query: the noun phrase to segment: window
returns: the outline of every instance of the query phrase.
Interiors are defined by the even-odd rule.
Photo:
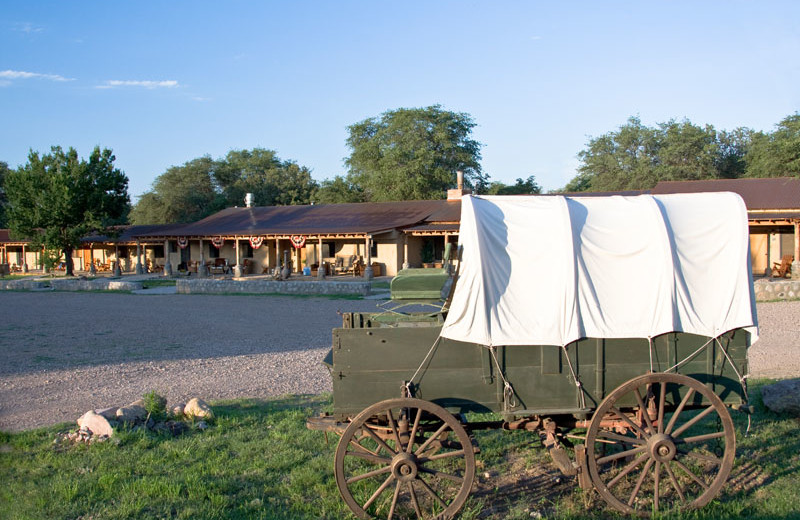
[[[248,240],[247,242],[245,242],[244,246],[240,252],[245,258],[252,258],[254,254],[254,250]]]
[[[374,258],[378,256],[378,246],[377,242],[373,241],[371,241],[370,254],[370,256]]]
[[[219,249],[212,244],[210,244],[208,245],[209,251],[209,258],[220,258]]]

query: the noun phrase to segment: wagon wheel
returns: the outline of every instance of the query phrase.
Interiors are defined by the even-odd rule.
[[[469,436],[457,419],[440,406],[427,401],[411,398],[399,398],[379,402],[362,411],[345,430],[337,446],[335,458],[335,477],[341,494],[350,509],[360,518],[450,518],[462,507],[472,487],[475,469],[474,450]]]
[[[645,515],[652,513],[697,508],[707,504],[721,490],[731,470],[735,454],[735,434],[732,420],[722,401],[701,382],[683,375],[659,373],[641,376],[631,380],[616,389],[603,400],[592,420],[586,438],[588,468],[593,485],[606,502],[623,513]]]

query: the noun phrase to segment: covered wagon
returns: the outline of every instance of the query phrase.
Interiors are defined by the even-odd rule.
[[[703,506],[719,493],[733,466],[736,441],[729,407],[746,409],[747,348],[757,338],[757,323],[751,277],[746,212],[742,199],[730,192],[686,195],[589,197],[551,196],[485,197],[468,196],[463,199],[457,268],[453,290],[439,308],[410,312],[394,309],[371,313],[344,313],[343,326],[334,330],[332,348],[326,360],[333,380],[333,413],[308,419],[308,427],[341,433],[334,459],[334,472],[341,495],[355,515],[362,518],[451,518],[463,506],[473,486],[477,447],[470,433],[486,427],[538,431],[557,466],[585,487],[593,487],[611,507],[626,513],[642,514]]]

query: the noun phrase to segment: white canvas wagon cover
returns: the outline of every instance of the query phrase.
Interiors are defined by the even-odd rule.
[[[738,194],[726,193],[585,197],[553,196],[467,196],[463,198],[459,244],[463,247],[461,268],[454,295],[441,335],[451,339],[486,345],[564,345],[582,338],[649,338],[670,332],[688,332],[713,338],[735,328],[749,328],[754,342],[758,331],[750,261],[746,207]]]

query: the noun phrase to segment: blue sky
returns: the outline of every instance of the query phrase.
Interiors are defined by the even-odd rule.
[[[133,197],[147,191],[156,177],[170,167],[207,154],[217,158],[234,149],[264,147],[310,168],[318,181],[345,172],[347,126],[390,109],[440,104],[447,110],[470,113],[477,124],[473,136],[484,144],[482,165],[492,179],[509,183],[532,174],[547,190],[561,187],[576,174],[577,156],[590,138],[614,130],[635,114],[648,126],[674,118],[730,130],[741,125],[768,132],[782,119],[800,109],[800,1],[587,2],[490,1],[296,1],[46,2],[5,0],[0,7],[0,159],[13,167],[25,163],[29,149],[48,151],[51,145],[74,146],[84,158],[95,145],[114,149],[117,166],[127,173]]]

